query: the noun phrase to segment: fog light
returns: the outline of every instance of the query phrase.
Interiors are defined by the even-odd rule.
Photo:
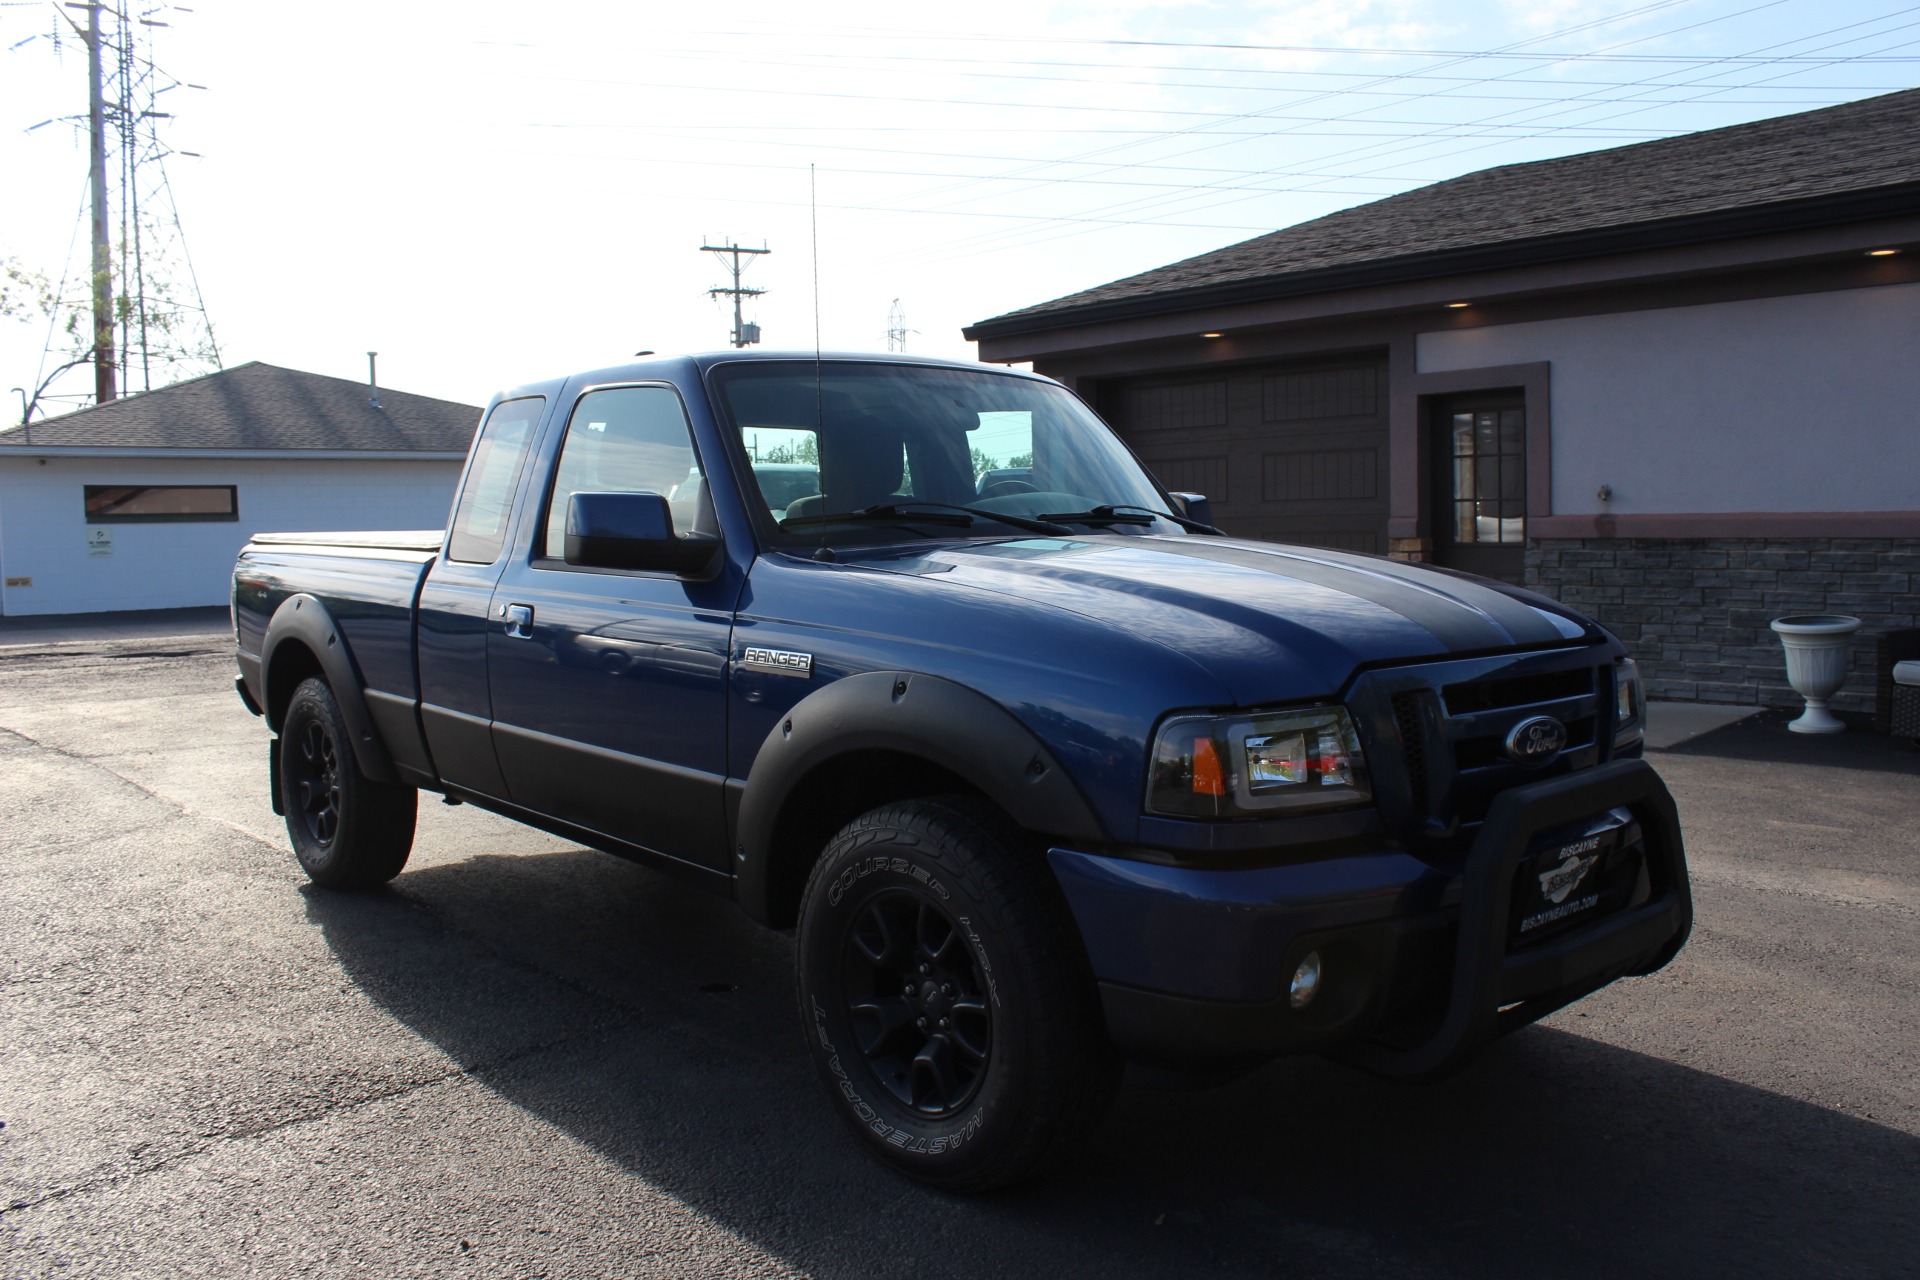
[[[1321,958],[1317,951],[1310,951],[1300,962],[1293,974],[1290,983],[1290,1002],[1292,1007],[1297,1010],[1306,1008],[1314,999],[1319,989],[1322,973]]]

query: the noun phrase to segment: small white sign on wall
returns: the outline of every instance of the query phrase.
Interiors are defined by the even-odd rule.
[[[89,556],[110,556],[113,551],[113,532],[110,527],[90,526],[87,529],[87,548]]]

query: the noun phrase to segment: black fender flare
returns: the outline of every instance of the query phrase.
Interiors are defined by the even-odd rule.
[[[322,601],[309,593],[296,593],[282,602],[269,622],[262,648],[261,684],[269,726],[278,735],[284,718],[271,704],[274,662],[287,641],[299,641],[316,656],[351,732],[353,751],[362,774],[375,781],[395,782],[399,779],[365,704],[364,681],[353,662],[341,630]]]
[[[777,821],[797,785],[816,768],[848,753],[883,749],[913,756],[953,773],[993,801],[1026,831],[1083,842],[1105,843],[1108,839],[1086,799],[1038,737],[999,703],[971,688],[940,677],[904,671],[873,671],[838,679],[795,703],[767,735],[746,778],[734,826],[736,897],[747,913],[762,921],[772,918]]]

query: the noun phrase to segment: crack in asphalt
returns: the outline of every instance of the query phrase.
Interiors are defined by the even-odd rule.
[[[30,1199],[16,1199],[0,1207],[0,1220],[55,1202],[101,1190],[109,1190],[155,1174],[167,1172],[197,1157],[225,1146],[248,1142],[346,1114],[385,1101],[467,1079],[484,1084],[488,1075],[556,1050],[602,1041],[640,1022],[636,1016],[599,1026],[589,1035],[571,1035],[516,1049],[484,1062],[454,1066],[433,1075],[339,1101],[277,1121],[216,1135],[213,1140],[197,1144],[146,1166],[89,1178]]]
[[[0,1220],[54,1202],[118,1186],[179,1167],[183,1163],[225,1145],[250,1141],[454,1081],[470,1079],[484,1084],[487,1076],[528,1059],[573,1046],[602,1041],[640,1023],[649,1011],[495,946],[479,934],[457,926],[430,902],[391,884],[384,890],[444,935],[510,969],[554,984],[617,1015],[584,1035],[569,1035],[516,1049],[483,1062],[453,1066],[446,1071],[391,1088],[374,1091],[270,1123],[233,1131],[142,1167],[97,1176],[27,1199],[11,1201],[0,1207]],[[243,836],[257,846],[283,853],[277,844],[217,817],[192,808],[102,763],[100,758],[83,756],[8,726],[0,726],[0,731],[83,768],[97,770],[119,780],[189,821],[203,821]],[[670,1005],[691,1005],[699,1002],[662,992]]]
[[[1738,889],[1758,893],[1776,893],[1828,905],[1885,914],[1909,920],[1920,919],[1920,910],[1896,898],[1868,896],[1823,888],[1807,882],[1756,868],[1745,868],[1732,872],[1712,867],[1703,867],[1699,860],[1689,865],[1689,873],[1696,886],[1704,884]]]
[[[274,842],[213,814],[198,810],[104,764],[103,760],[117,757],[90,757],[38,738],[16,727],[0,725],[0,731],[17,737],[37,748],[86,768],[96,769],[126,784],[145,796],[171,808],[178,814],[192,819],[205,821],[239,835],[264,848],[278,849]]]

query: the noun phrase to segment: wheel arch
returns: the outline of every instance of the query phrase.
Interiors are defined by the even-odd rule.
[[[999,808],[1014,824],[1029,832],[1086,842],[1107,840],[1091,807],[1043,742],[1002,706],[974,689],[939,677],[903,671],[876,671],[843,678],[808,695],[787,712],[764,739],[741,790],[732,825],[737,899],[750,916],[774,926],[791,924],[808,871],[831,836],[852,817],[892,800],[960,792],[975,794]]]
[[[318,675],[327,681],[352,734],[352,747],[362,774],[379,782],[394,782],[399,780],[366,706],[364,684],[348,650],[343,633],[322,601],[308,593],[297,593],[283,602],[270,620],[262,647],[262,685],[266,693],[264,712],[269,727],[278,735],[295,688],[305,679]]]

